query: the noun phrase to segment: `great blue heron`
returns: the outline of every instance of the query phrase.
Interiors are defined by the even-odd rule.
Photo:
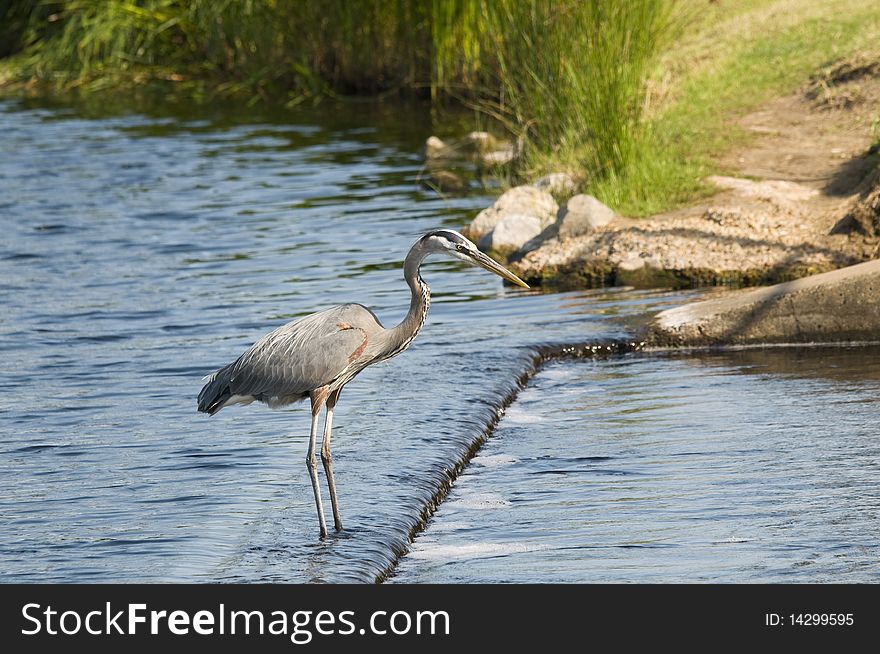
[[[368,365],[391,358],[405,350],[418,335],[426,319],[430,301],[430,291],[420,274],[420,265],[432,253],[444,254],[482,267],[516,284],[528,288],[526,283],[477,249],[473,243],[453,230],[437,230],[423,235],[411,248],[404,262],[404,277],[412,293],[408,314],[396,327],[385,329],[371,310],[361,304],[344,304],[314,313],[284,325],[262,337],[234,362],[209,375],[198,397],[198,410],[213,415],[226,406],[237,403],[248,404],[256,400],[275,408],[309,398],[311,402],[312,421],[306,461],[314,493],[322,539],[327,534],[318,479],[315,451],[319,416],[322,408],[327,405],[321,456],[329,487],[335,530],[342,530],[332,466],[331,447],[332,417],[341,389]]]

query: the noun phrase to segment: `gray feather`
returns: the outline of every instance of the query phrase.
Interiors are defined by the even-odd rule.
[[[212,414],[221,409],[232,398],[238,397],[242,401],[258,400],[273,406],[281,406],[305,398],[311,390],[331,384],[340,377],[360,368],[357,360],[364,351],[372,335],[384,330],[370,311],[361,305],[347,304],[321,311],[286,324],[263,336],[235,361],[214,373],[199,395],[199,410]]]

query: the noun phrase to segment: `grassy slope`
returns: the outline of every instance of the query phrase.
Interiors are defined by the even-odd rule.
[[[863,50],[880,56],[880,4],[861,0],[754,0],[747,2],[720,2],[709,5],[703,13],[694,16],[682,39],[666,55],[651,80],[649,99],[656,106],[648,112],[647,128],[634,164],[621,174],[598,182],[589,189],[602,200],[629,215],[649,215],[684,203],[706,191],[700,180],[719,169],[712,156],[748,139],[749,135],[735,127],[735,119],[772,97],[795,91],[806,83],[810,75],[825,64]]]

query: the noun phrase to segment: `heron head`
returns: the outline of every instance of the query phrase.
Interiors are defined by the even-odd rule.
[[[473,265],[478,265],[521,287],[530,288],[527,284],[517,276],[479,250],[474,243],[457,232],[443,229],[430,232],[421,239],[431,252],[438,252],[461,260]]]

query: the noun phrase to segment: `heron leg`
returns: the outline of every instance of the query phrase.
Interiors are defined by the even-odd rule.
[[[320,537],[325,538],[327,533],[317,472],[317,459],[315,454],[319,417],[322,408],[327,398],[327,387],[322,387],[310,393],[312,416],[309,445],[306,461],[314,493],[320,528]]]
[[[329,488],[334,524],[336,531],[342,531],[343,528],[339,510],[334,476],[332,464],[331,439],[333,412],[336,403],[341,389],[337,389],[328,396],[325,424],[322,443],[321,457]]]

